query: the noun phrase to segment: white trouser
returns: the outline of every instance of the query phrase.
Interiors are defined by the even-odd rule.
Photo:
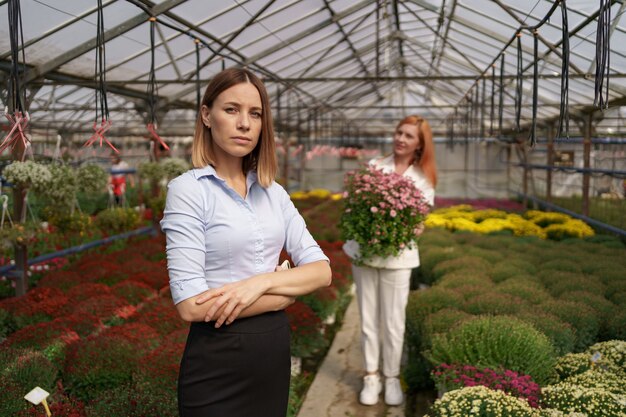
[[[387,377],[395,377],[399,376],[405,329],[405,311],[409,294],[411,269],[381,269],[351,265],[356,286],[358,304],[361,318],[362,346],[365,362],[366,371],[370,373],[378,371],[380,355],[382,345],[383,374]]]

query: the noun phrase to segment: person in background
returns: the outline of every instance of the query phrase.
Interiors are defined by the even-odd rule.
[[[232,68],[215,75],[206,89],[196,123],[192,152],[193,169],[169,182],[162,226],[167,242],[166,250],[172,298],[182,319],[191,322],[187,341],[180,368],[178,390],[180,417],[234,416],[284,417],[287,412],[290,372],[290,330],[284,308],[291,304],[295,297],[329,285],[332,279],[329,261],[311,235],[286,191],[274,181],[277,169],[273,126],[268,95],[262,82],[249,70]],[[295,268],[282,270],[276,267],[283,247],[295,263]]]
[[[405,400],[399,379],[405,328],[405,311],[409,296],[411,270],[419,265],[419,255],[417,247],[402,250],[398,256],[386,258],[372,262],[365,261],[365,266],[352,265],[361,321],[362,345],[366,373],[358,401],[365,405],[375,405],[383,388],[380,373],[380,355],[382,351],[382,371],[384,378],[384,399],[387,405],[399,405]],[[432,133],[428,122],[422,118],[414,115],[405,117],[397,125],[393,140],[393,151],[391,155],[370,161],[370,164],[386,172],[393,172],[412,179],[416,187],[421,190],[429,205],[434,205],[434,190],[437,180]],[[344,244],[344,252],[351,258],[358,258],[358,244],[352,240]],[[418,234],[423,233],[423,226],[418,230]]]
[[[110,191],[111,191],[113,198],[113,202],[115,206],[120,206],[124,205],[127,180],[127,173],[118,171],[125,171],[129,169],[129,164],[122,160],[120,154],[116,153],[111,156],[112,165],[111,168],[111,174],[109,178]]]

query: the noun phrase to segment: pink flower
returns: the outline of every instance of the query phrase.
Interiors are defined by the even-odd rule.
[[[397,213],[396,211],[392,209],[389,214],[390,214],[391,217],[394,218],[396,217]]]
[[[373,213],[377,213],[379,210],[376,206],[372,206],[370,209],[371,212]]]

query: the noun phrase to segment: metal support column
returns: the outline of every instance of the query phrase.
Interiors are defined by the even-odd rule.
[[[590,113],[584,117],[583,155],[583,165],[585,169],[583,173],[582,188],[582,214],[585,216],[589,216],[589,199],[590,177],[589,169],[590,167],[591,139],[592,114]]]
[[[546,193],[545,198],[548,203],[552,203],[552,167],[554,164],[554,132],[555,128],[553,124],[548,125],[547,151],[547,162],[548,168],[546,172]]]

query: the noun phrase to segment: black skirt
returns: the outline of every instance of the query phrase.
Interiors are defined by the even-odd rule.
[[[290,374],[290,331],[287,317],[283,310],[236,320],[230,325],[224,325],[218,329],[214,328],[214,323],[195,322],[191,324],[179,375],[178,396],[180,417],[285,417],[287,410]]]

